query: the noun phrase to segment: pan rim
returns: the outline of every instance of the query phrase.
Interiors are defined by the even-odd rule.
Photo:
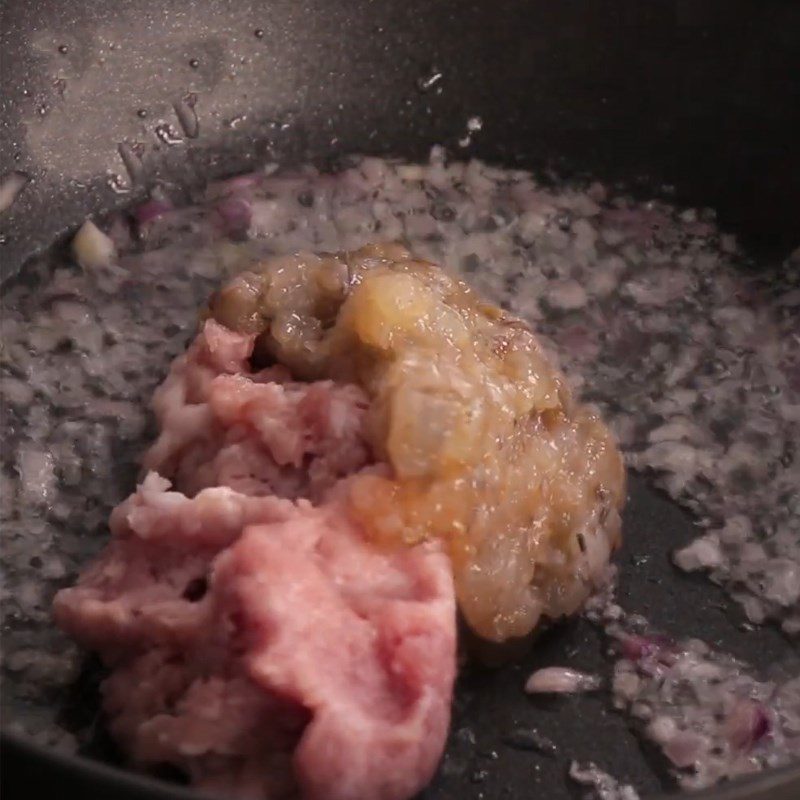
[[[9,780],[9,773],[13,771],[20,756],[38,765],[47,766],[54,774],[54,781],[60,776],[91,782],[99,797],[114,796],[102,792],[123,789],[144,800],[225,800],[219,796],[206,793],[199,790],[170,784],[155,778],[80,755],[70,755],[47,749],[15,733],[0,730],[0,751],[3,755],[3,785]],[[674,800],[683,796],[696,800],[790,800],[800,794],[800,761],[783,767],[767,769],[753,775],[742,776],[726,783],[695,792],[675,792],[644,796],[642,800]],[[19,773],[14,779],[17,783],[7,785],[8,790],[22,783],[25,776]]]

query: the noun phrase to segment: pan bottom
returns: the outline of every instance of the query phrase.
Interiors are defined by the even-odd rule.
[[[526,699],[521,692],[527,670],[556,663],[597,672],[612,681],[607,639],[587,619],[566,623],[543,637],[525,660],[493,672],[467,671],[460,681],[450,746],[429,796],[502,797],[519,772],[538,775],[552,798],[570,794],[564,779],[567,760],[593,761],[642,792],[655,792],[663,781],[695,787],[799,757],[800,672],[791,638],[800,628],[800,432],[800,264],[796,259],[755,273],[733,238],[717,230],[711,213],[611,196],[603,185],[542,187],[524,173],[448,161],[436,150],[424,165],[355,158],[337,175],[321,175],[312,168],[263,172],[208,187],[194,208],[174,209],[165,196],[103,223],[119,256],[81,271],[55,251],[31,263],[4,294],[4,393],[6,399],[4,468],[4,568],[9,576],[4,601],[5,646],[3,696],[6,724],[51,747],[100,753],[84,719],[64,711],[64,699],[80,668],[81,655],[51,629],[49,599],[102,544],[108,509],[132,489],[137,455],[152,431],[141,405],[192,331],[196,309],[219,280],[258,257],[300,249],[343,250],[376,240],[404,240],[416,256],[447,264],[495,301],[530,321],[552,346],[584,397],[599,405],[626,450],[629,465],[692,512],[699,528],[639,479],[632,480],[617,598],[627,613],[647,616],[625,635],[652,636],[651,626],[675,641],[697,638],[743,661],[736,686],[758,705],[740,708],[733,699],[698,697],[696,684],[662,664],[626,659],[643,695],[631,694],[631,675],[624,709],[638,721],[613,712],[609,693],[554,700]],[[698,768],[669,732],[686,728],[705,737],[708,717],[751,714],[770,733],[739,744],[746,718],[722,744],[723,724],[702,747],[722,749]],[[509,747],[514,729],[533,730],[556,745],[557,755]],[[678,572],[669,562],[674,550],[681,568],[707,572],[737,603],[702,578]],[[670,686],[670,698],[641,674],[658,669]],[[659,741],[640,748],[634,730]]]

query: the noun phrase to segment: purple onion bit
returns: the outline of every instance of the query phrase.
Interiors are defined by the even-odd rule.
[[[236,239],[245,237],[250,225],[252,216],[252,207],[251,202],[247,197],[231,195],[222,199],[215,207],[215,221],[220,232],[228,237]]]
[[[134,210],[133,215],[137,225],[140,229],[146,226],[150,223],[173,210],[173,206],[169,201],[155,198],[151,199],[141,204]]]
[[[682,731],[675,734],[670,740],[663,744],[663,752],[673,765],[681,769],[685,769],[695,764],[705,751],[705,743],[703,737],[690,731]]]
[[[619,640],[619,648],[622,656],[626,659],[633,662],[652,661],[668,666],[674,664],[677,659],[676,644],[674,640],[667,636],[658,634],[652,635],[624,634]]]
[[[207,198],[213,205],[212,221],[219,234],[237,240],[245,238],[251,223],[252,215],[252,204],[255,190],[259,187],[264,177],[262,173],[250,173],[210,184],[207,191]]]
[[[737,750],[747,752],[762,739],[769,734],[772,728],[772,724],[769,713],[763,704],[750,699],[741,699],[736,704],[726,719],[725,726],[727,738],[731,746]]]
[[[240,194],[258,188],[263,180],[263,174],[257,173],[250,173],[230,178],[221,183],[223,194],[230,195]]]

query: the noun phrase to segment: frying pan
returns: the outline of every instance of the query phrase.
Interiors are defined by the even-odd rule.
[[[719,0],[581,2],[533,0],[455,1],[197,0],[5,0],[2,10],[2,127],[0,131],[0,174],[20,170],[30,181],[0,221],[2,279],[19,272],[28,256],[59,239],[87,216],[131,204],[157,183],[177,195],[209,178],[229,175],[269,159],[334,166],[339,157],[353,152],[423,158],[434,143],[506,166],[521,166],[564,177],[586,176],[621,184],[643,197],[667,191],[677,202],[715,207],[722,226],[738,234],[764,262],[797,246],[800,187],[800,70],[800,5]],[[591,760],[650,796],[672,788],[661,760],[641,744],[602,696],[548,703],[528,701],[519,690],[525,675],[537,666],[562,663],[592,671],[603,664],[603,642],[591,624],[576,619],[544,635],[523,661],[493,670],[469,669],[459,680],[446,763],[424,798],[574,797],[578,790],[564,779],[569,759]],[[771,627],[743,633],[740,613],[706,580],[673,571],[668,553],[694,537],[693,521],[639,478],[631,476],[619,595],[626,608],[646,614],[655,625],[698,636],[761,668],[780,659],[792,645]],[[57,790],[100,797],[160,799],[196,797],[184,789],[121,771],[102,742],[81,757],[57,756],[11,736],[4,736],[2,780],[7,797]],[[769,772],[696,795],[717,800],[789,800],[800,795],[799,769]],[[502,746],[505,730],[545,724],[559,751],[551,758]],[[484,126],[466,149],[457,144],[470,116],[480,116]],[[467,729],[476,741],[466,752],[461,734]]]

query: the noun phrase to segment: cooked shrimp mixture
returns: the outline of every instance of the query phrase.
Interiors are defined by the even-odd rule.
[[[372,401],[367,422],[372,449],[390,468],[386,474],[365,474],[354,481],[349,498],[350,510],[376,542],[407,545],[433,538],[443,541],[454,565],[459,605],[469,624],[482,636],[497,641],[529,633],[542,615],[553,618],[574,612],[601,579],[611,551],[619,542],[624,480],[623,462],[610,434],[595,411],[574,401],[562,375],[545,355],[528,325],[484,299],[434,264],[417,260],[401,245],[373,246],[337,256],[290,256],[259,264],[235,278],[213,296],[208,312],[220,323],[255,336],[255,357],[282,364],[306,379],[326,377],[361,385]]]

